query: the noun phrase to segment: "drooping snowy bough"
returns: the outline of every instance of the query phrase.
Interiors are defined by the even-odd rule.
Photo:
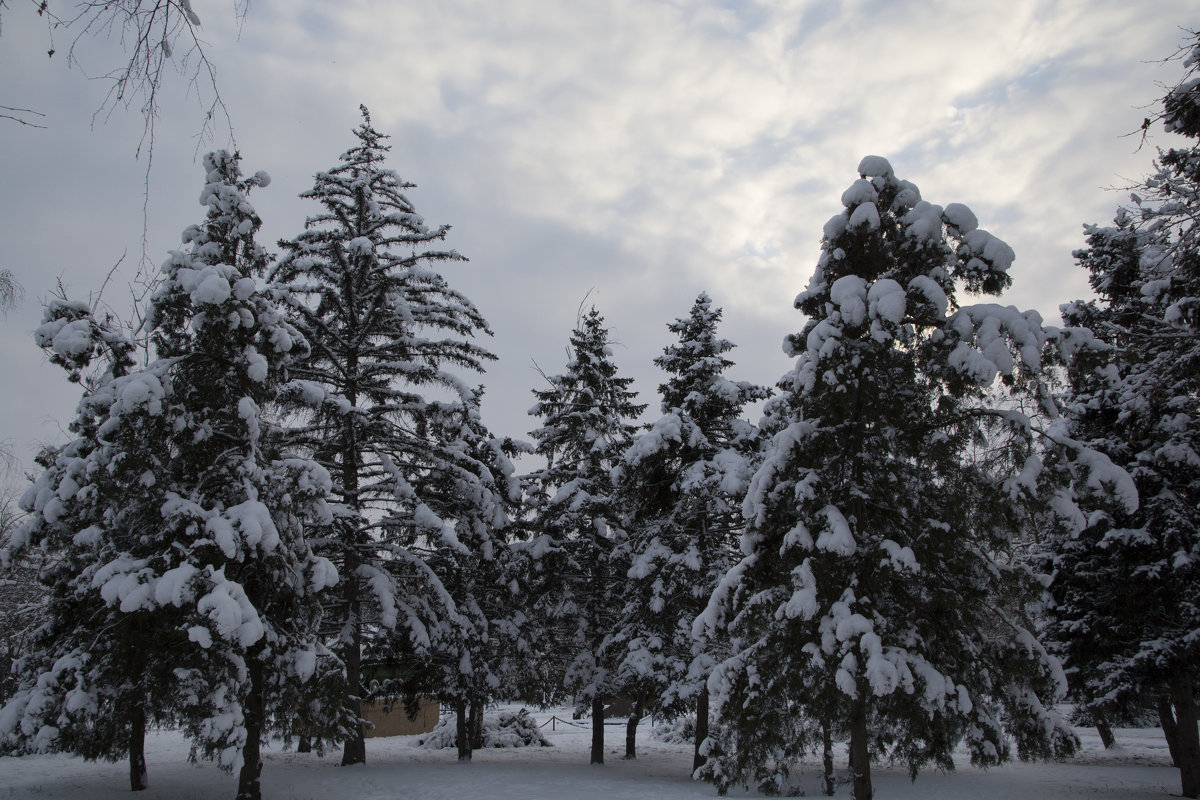
[[[1014,543],[1032,513],[1048,525],[1068,524],[1078,516],[1063,474],[1075,468],[1137,500],[1126,475],[1101,456],[1067,440],[1041,374],[1063,342],[1088,347],[1087,332],[1046,329],[1037,313],[994,304],[959,305],[959,291],[996,295],[1010,284],[1011,247],[983,229],[966,206],[926,203],[914,184],[897,178],[887,160],[872,155],[859,164],[860,178],[841,196],[844,209],[825,225],[819,266],[795,305],[810,318],[800,334],[787,337],[784,347],[798,360],[780,382],[781,395],[767,404],[762,427],[772,438],[745,497],[742,560],[725,575],[694,631],[728,629],[733,648],[709,682],[721,724],[709,742],[706,775],[721,788],[757,781],[765,790],[784,791],[796,758],[823,747],[828,756],[833,740],[849,735],[855,798],[871,797],[870,761],[881,758],[906,764],[914,775],[925,764],[952,769],[951,751],[964,740],[976,764],[998,764],[1011,756],[1014,742],[1021,758],[1070,755],[1078,740],[1051,706],[1065,689],[1062,670],[1036,638],[1029,608],[1044,588],[1014,556]]]

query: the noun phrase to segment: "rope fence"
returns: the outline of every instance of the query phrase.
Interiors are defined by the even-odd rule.
[[[565,719],[553,716],[541,724],[537,727],[542,728],[547,725],[551,726],[552,731],[556,731],[556,724],[560,723],[574,727],[584,729],[590,729],[591,725],[590,721],[584,722]],[[604,722],[604,726],[617,726],[624,727],[627,723],[623,721],[615,722]]]

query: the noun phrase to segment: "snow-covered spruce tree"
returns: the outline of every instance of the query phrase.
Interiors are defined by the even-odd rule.
[[[14,667],[17,689],[0,714],[0,732],[6,748],[19,753],[56,750],[112,760],[129,757],[131,790],[147,788],[143,733],[148,723],[171,724],[175,717],[171,648],[187,641],[168,613],[122,603],[96,586],[111,565],[144,560],[161,548],[156,540],[163,488],[142,477],[168,457],[162,442],[161,416],[143,402],[152,396],[156,375],[128,374],[134,368],[133,346],[124,330],[110,320],[97,320],[86,303],[56,299],[49,303],[35,337],[52,362],[66,369],[71,381],[86,386],[70,429],[75,438],[60,448],[44,451],[38,461],[44,468],[21,501],[29,516],[0,554],[5,562],[38,559],[38,580],[46,593],[46,604],[26,652]]]
[[[1138,188],[1129,207],[1120,209],[1112,227],[1087,226],[1087,247],[1076,252],[1078,263],[1087,270],[1098,300],[1063,305],[1064,321],[1091,329],[1110,349],[1079,351],[1070,363],[1066,409],[1074,437],[1102,452],[1133,475],[1142,503],[1132,514],[1081,481],[1076,489],[1088,514],[1070,534],[1054,541],[1052,592],[1056,602],[1053,637],[1061,643],[1072,686],[1096,711],[1119,714],[1131,707],[1157,706],[1174,762],[1180,769],[1184,797],[1200,797],[1200,741],[1197,734],[1196,687],[1200,674],[1200,366],[1200,147],[1200,38],[1194,34],[1185,56],[1186,77],[1166,95],[1162,119],[1167,130],[1191,139],[1188,145],[1159,152],[1155,170]]]
[[[717,327],[723,312],[702,292],[687,315],[666,326],[678,337],[654,362],[670,376],[660,387],[662,417],[635,438],[617,472],[617,485],[628,509],[623,525],[628,532],[631,561],[621,619],[605,647],[620,653],[616,677],[624,693],[636,698],[639,706],[669,716],[696,711],[696,769],[704,762],[698,751],[708,731],[708,675],[721,654],[719,641],[692,638],[692,627],[722,576],[738,561],[737,541],[742,526],[741,505],[752,469],[758,430],[742,418],[748,403],[768,397],[767,388],[730,380],[723,375],[734,364],[725,356],[735,345],[718,336]],[[632,714],[627,735],[627,757],[634,756],[637,714]]]
[[[260,740],[271,731],[288,734],[308,682],[319,667],[337,666],[321,655],[315,631],[321,613],[320,592],[337,581],[330,562],[314,556],[304,538],[304,525],[324,522],[328,474],[313,461],[284,457],[263,409],[274,401],[287,357],[305,344],[258,287],[267,259],[252,237],[260,224],[245,194],[267,180],[264,173],[242,181],[235,156],[219,151],[205,157],[206,182],[200,201],[209,211],[205,222],[184,231],[185,249],[173,252],[163,266],[164,281],[152,300],[147,323],[158,358],[142,369],[130,370],[128,343],[115,342],[78,308],[53,309],[38,338],[75,370],[102,344],[124,352],[81,404],[75,441],[66,447],[26,496],[33,517],[23,541],[57,549],[53,593],[65,610],[47,623],[45,646],[63,648],[36,680],[4,710],[4,730],[76,747],[77,737],[125,731],[132,760],[146,721],[181,722],[199,748],[229,770],[241,765],[238,798],[259,798]],[[97,739],[95,755],[112,755],[113,744]],[[57,702],[63,709],[53,720],[38,716]]]
[[[331,171],[317,173],[313,189],[302,194],[322,207],[294,240],[281,243],[286,252],[272,273],[271,283],[291,305],[292,318],[311,344],[311,355],[295,368],[290,396],[296,409],[307,406],[305,422],[296,439],[332,474],[336,522],[327,552],[341,573],[339,650],[346,667],[345,703],[359,717],[364,691],[363,658],[365,629],[369,624],[375,653],[406,653],[419,660],[430,655],[431,628],[461,623],[455,604],[422,555],[441,546],[452,548],[453,521],[473,514],[488,517],[488,509],[457,510],[447,517],[440,482],[447,474],[467,483],[489,481],[487,466],[441,434],[458,429],[475,413],[475,393],[452,369],[481,373],[485,362],[495,357],[471,339],[491,332],[477,308],[435,270],[438,264],[465,260],[453,250],[426,249],[444,238],[449,227],[428,228],[403,192],[412,187],[383,165],[389,147],[362,107],[363,121],[354,132],[357,142]],[[344,742],[343,765],[365,762],[365,744],[360,723]]]
[[[1049,335],[1037,314],[991,304],[958,307],[957,289],[996,295],[1009,284],[1010,247],[981,229],[966,206],[925,203],[914,184],[897,179],[885,158],[867,157],[859,166],[860,178],[842,196],[844,210],[826,223],[818,269],[795,303],[810,319],[786,345],[799,358],[765,409],[764,429],[775,432],[747,493],[741,561],[724,576],[696,629],[729,627],[733,650],[709,680],[722,729],[710,741],[706,774],[722,788],[755,780],[769,791],[782,791],[797,757],[848,731],[854,798],[871,798],[870,762],[880,757],[905,763],[914,774],[928,762],[952,770],[952,751],[964,739],[976,764],[993,764],[1009,758],[1011,737],[1023,759],[1071,754],[1077,739],[1051,706],[1065,688],[1059,665],[1036,640],[1025,604],[1042,590],[1032,574],[1006,558],[1023,503],[1036,497],[1041,460],[1035,435],[1043,423],[991,398],[997,390],[1038,398],[1048,418],[1056,412],[1038,378]],[[971,449],[986,445],[988,423],[1003,422],[1008,458],[980,462]],[[1096,481],[1121,478],[1103,458],[1090,459]]]
[[[470,760],[472,749],[481,746],[484,705],[500,697],[516,676],[516,651],[523,647],[524,613],[518,604],[523,596],[511,586],[516,566],[506,537],[511,522],[520,514],[522,493],[507,443],[490,435],[479,416],[478,400],[467,407],[465,416],[449,414],[440,419],[451,420],[455,428],[429,431],[431,435],[468,460],[485,467],[484,472],[435,464],[425,480],[438,493],[426,502],[438,518],[450,521],[423,556],[453,602],[458,615],[432,629],[426,680],[432,681],[425,691],[454,707],[458,723],[457,743],[460,760]]]
[[[636,429],[634,422],[646,406],[635,403],[636,393],[629,389],[632,379],[618,376],[602,315],[594,307],[580,319],[570,338],[570,360],[564,374],[548,377],[549,388],[533,390],[537,401],[529,413],[542,419],[542,426],[531,433],[538,454],[546,458],[546,466],[535,476],[542,495],[527,552],[532,557],[536,598],[531,613],[543,630],[540,647],[561,649],[566,660],[565,687],[576,694],[577,702],[591,705],[592,725],[591,763],[603,763],[604,704],[618,686],[615,669],[618,655],[603,646],[622,609],[628,562],[627,539],[621,525],[623,507],[612,481],[612,470],[619,465]]]
[[[185,614],[181,625],[194,647],[176,656],[176,689],[193,708],[184,721],[198,747],[228,769],[239,766],[238,800],[260,798],[260,742],[270,733],[295,734],[298,708],[311,705],[305,683],[322,681],[317,670],[341,667],[325,655],[317,634],[325,591],[337,583],[337,571],[327,559],[314,554],[306,536],[331,522],[325,499],[331,485],[327,471],[316,462],[280,451],[281,434],[265,411],[276,403],[290,359],[302,356],[308,345],[261,286],[269,256],[253,239],[261,223],[246,197],[251,188],[268,182],[265,173],[242,179],[237,156],[220,150],[205,157],[206,182],[200,201],[209,211],[204,223],[184,230],[185,249],[173,252],[163,266],[163,283],[153,296],[148,322],[157,355],[169,364],[161,390],[171,456],[163,472],[146,478],[162,484],[166,495],[158,534],[161,551],[151,564],[114,564],[104,586],[130,605],[136,597],[143,605],[174,606]],[[338,709],[327,709],[321,715],[336,718]]]

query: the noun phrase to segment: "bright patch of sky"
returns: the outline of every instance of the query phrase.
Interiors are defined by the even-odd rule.
[[[984,227],[1012,245],[1014,287],[1002,302],[1035,308],[1053,322],[1058,304],[1087,294],[1086,276],[1070,260],[1084,222],[1107,222],[1123,195],[1105,190],[1144,175],[1154,154],[1131,135],[1179,66],[1158,64],[1196,23],[1191,0],[1159,0],[1151,13],[1131,2],[1020,0],[1005,3],[659,0],[559,3],[530,0],[425,0],[388,4],[351,0],[334,5],[300,1],[252,5],[240,30],[231,8],[215,3],[199,11],[247,173],[265,169],[275,180],[253,194],[267,243],[299,233],[312,206],[296,197],[350,145],[359,102],[369,105],[378,128],[392,135],[391,167],[419,186],[409,196],[429,224],[453,224],[448,243],[471,260],[446,272],[450,282],[478,304],[497,334],[488,344],[501,356],[486,378],[485,418],[500,433],[525,436],[535,360],[550,375],[561,370],[569,330],[586,295],[612,324],[618,363],[656,410],[654,358],[670,340],[665,324],[686,312],[701,289],[726,310],[721,334],[738,344],[730,377],[771,384],[790,367],[779,342],[804,324],[790,301],[809,282],[822,230],[865,154],[881,155],[935,204],[966,203]],[[0,121],[0,267],[13,269],[28,297],[0,328],[0,433],[29,467],[36,443],[59,441],[77,395],[31,344],[41,307],[60,277],[74,297],[94,292],[125,253],[102,299],[123,313],[142,245],[144,156],[133,160],[141,129],[136,107],[90,123],[106,89],[56,57],[47,61],[45,29],[32,10],[6,8],[0,38],[0,74],[22,76],[0,91],[0,105],[33,107],[47,114],[45,131]],[[198,151],[228,141],[196,144],[202,114],[172,74],[156,133],[146,248],[156,266],[177,243],[180,229],[200,220]],[[90,43],[81,54],[89,75],[102,74],[120,61],[115,39]]]

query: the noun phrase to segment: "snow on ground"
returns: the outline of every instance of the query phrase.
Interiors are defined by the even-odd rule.
[[[267,748],[262,778],[264,797],[280,800],[613,800],[635,799],[675,800],[716,797],[714,787],[690,779],[691,746],[664,743],[651,738],[648,721],[639,726],[638,759],[624,761],[624,725],[606,726],[606,765],[588,765],[590,730],[550,719],[570,720],[569,710],[555,709],[535,713],[553,747],[477,751],[471,763],[458,764],[454,750],[429,751],[418,748],[414,736],[367,740],[368,764],[342,769],[337,753],[322,757]],[[1151,729],[1117,730],[1120,749],[1105,752],[1093,730],[1080,730],[1084,745],[1081,756],[1067,763],[1013,764],[984,771],[970,767],[964,754],[958,771],[948,774],[922,773],[913,784],[902,768],[878,767],[873,771],[878,800],[1010,800],[1062,800],[1085,797],[1118,800],[1161,799],[1179,792],[1179,772],[1171,766],[1161,732]],[[150,732],[146,744],[151,788],[135,795],[129,792],[126,764],[90,763],[62,755],[0,758],[0,799],[111,800],[230,800],[236,793],[236,779],[207,762],[188,764],[188,744],[176,731]],[[800,784],[808,796],[819,796],[819,763],[815,758]],[[838,797],[849,797],[849,784],[839,787]]]

